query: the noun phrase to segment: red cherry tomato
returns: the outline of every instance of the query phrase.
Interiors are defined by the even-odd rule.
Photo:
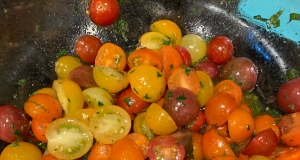
[[[180,55],[184,65],[188,67],[190,67],[192,62],[191,56],[189,52],[185,47],[181,46],[173,46],[173,48],[177,50]]]
[[[90,64],[94,64],[95,62],[95,58],[99,49],[100,48],[102,44],[100,40],[96,37],[91,35],[83,35],[85,36],[81,36],[77,41],[75,45],[75,53],[79,56],[82,61]]]
[[[206,119],[205,121],[205,116],[203,112],[204,111],[199,110],[198,113],[197,117],[192,123],[188,125],[188,129],[191,131],[196,132],[200,131],[200,129],[205,125]]]
[[[207,56],[210,61],[219,65],[223,64],[229,60],[233,57],[234,50],[233,49],[233,45],[231,41],[228,37],[224,36],[219,36],[215,37],[208,43],[207,48]]]
[[[159,136],[155,138],[149,143],[148,150],[148,156],[150,160],[163,159],[170,159],[183,160],[185,156],[185,151],[184,147],[181,143],[180,144],[176,138],[166,135],[164,136]]]
[[[120,9],[117,0],[91,0],[89,8],[89,15],[92,21],[96,24],[102,26],[106,26],[111,24],[115,22],[117,19],[119,15]]]
[[[295,78],[281,85],[278,91],[277,96],[278,103],[282,110],[283,109],[285,112],[290,113],[299,112],[300,110],[300,100],[299,102],[300,94],[300,78]]]

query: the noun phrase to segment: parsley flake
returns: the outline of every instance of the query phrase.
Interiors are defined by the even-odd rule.
[[[178,101],[179,102],[183,100],[186,100],[186,96],[185,98],[184,93],[181,94],[183,95],[176,97],[177,102]]]
[[[139,94],[137,90],[134,88],[132,89],[138,94]]]
[[[98,106],[104,106],[104,104],[100,101],[98,101]]]
[[[289,22],[288,23],[292,21],[293,20],[300,20],[300,14],[296,13],[291,13],[290,16]]]
[[[299,77],[299,71],[295,69],[288,69],[286,73],[285,80],[288,81],[295,78]]]
[[[26,82],[26,79],[20,79],[17,84],[21,86],[22,87],[24,87]]]
[[[35,30],[37,33],[40,27],[40,25],[36,25]]]
[[[127,41],[128,40],[125,34],[128,30],[128,26],[127,22],[121,19],[122,20],[117,21],[116,27],[115,28],[115,32],[120,33],[125,41]]]
[[[127,97],[123,100],[126,104],[126,105],[130,107],[133,103],[130,98],[131,97]]]
[[[158,72],[157,73],[157,77],[162,77],[162,74]]]
[[[166,98],[167,97],[169,100],[172,96],[173,92],[171,91],[167,92]]]
[[[269,28],[270,28],[270,24],[273,25],[274,28],[276,28],[280,26],[280,20],[279,18],[283,12],[283,10],[279,10],[277,13],[272,15],[269,19],[265,18],[262,18],[261,15],[258,15],[254,16],[254,19],[259,20],[263,22],[267,22],[266,23],[268,27]]]
[[[58,57],[62,57],[62,56],[66,55],[67,51],[66,49],[62,49],[57,55]]]
[[[148,95],[147,93],[143,98],[146,99],[151,99]]]

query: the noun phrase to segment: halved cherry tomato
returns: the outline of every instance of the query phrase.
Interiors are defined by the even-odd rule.
[[[239,106],[242,100],[242,91],[241,89],[234,81],[230,80],[224,80],[222,81],[221,81],[217,84],[215,85],[214,90],[214,94],[221,93],[219,92],[224,92],[228,93],[234,97],[236,102],[237,106]]]
[[[275,149],[278,143],[278,139],[274,131],[270,128],[269,128],[257,134],[251,141],[244,149],[242,152],[244,154],[248,156],[258,155],[269,156]]]
[[[154,139],[151,141],[150,142],[148,146],[148,156],[150,160],[163,159],[170,159],[183,160],[185,156],[185,150],[182,144],[178,142],[178,141],[176,138],[166,135],[162,136],[159,136]]]
[[[113,160],[143,160],[144,158],[143,152],[141,148],[132,140],[129,138],[125,137],[115,142],[113,145],[110,159]]]
[[[218,127],[222,125],[227,122],[228,118],[228,117],[233,110],[237,107],[235,99],[230,94],[223,92],[219,92],[221,93],[214,94],[209,100],[206,105],[205,110],[205,114],[206,120],[209,125],[213,125]]]
[[[116,100],[116,105],[119,106],[125,110],[129,113],[134,113],[136,114],[147,108],[150,104],[150,103],[145,101],[137,96],[131,88],[128,88],[126,89],[120,93],[120,94],[117,101]]]
[[[215,130],[211,130],[209,131],[204,133],[203,136],[202,141],[202,145],[203,157],[206,159],[211,159],[215,157],[226,155],[231,156],[235,156],[234,152],[231,149],[224,138],[219,135],[218,134]]]
[[[200,131],[200,129],[205,125],[206,119],[205,121],[205,116],[203,112],[204,111],[199,110],[197,116],[197,117],[192,123],[188,125],[188,129],[191,131],[196,132]]]
[[[35,92],[35,94],[40,93],[45,93],[50,95],[55,98],[57,98],[56,92],[53,88],[47,87],[39,89]]]
[[[219,156],[212,159],[213,160],[239,160],[237,157],[229,155],[222,155],[224,156]]]
[[[177,87],[180,87],[188,89],[194,93],[196,95],[197,95],[200,89],[200,82],[197,75],[195,70],[191,68],[185,67],[187,66],[183,66],[174,70],[173,70],[168,80],[168,89],[170,89],[170,90]]]
[[[122,70],[124,70],[126,66],[126,55],[123,49],[117,45],[113,43],[108,42],[108,43],[103,44],[98,51],[97,55],[95,59],[95,66],[106,66],[119,69]]]
[[[279,129],[276,124],[276,119],[274,118],[268,114],[264,114],[262,115],[261,115],[255,118],[255,126],[254,124],[255,128],[254,133],[257,134],[260,132],[269,128],[272,128],[275,133],[279,139],[280,135],[280,133]]]
[[[282,118],[278,124],[278,126],[281,132],[281,140],[286,144],[290,146],[299,146],[300,144],[300,136],[299,138],[300,130],[300,112],[296,112],[296,113],[289,114],[282,117]]]
[[[62,115],[62,107],[59,101],[55,98],[48,94],[43,93],[39,93],[34,95],[33,95],[25,102],[24,107],[25,112],[33,118],[39,121],[44,122],[51,122],[56,119],[60,118]]]
[[[43,142],[47,142],[47,140],[45,134],[47,128],[50,123],[48,122],[42,122],[37,120],[33,118],[31,122],[31,126],[34,136],[39,140]]]
[[[40,160],[61,160],[57,158],[50,154],[46,154],[47,155],[43,155],[43,158],[42,156]]]
[[[146,48],[135,49],[128,57],[128,59],[127,61],[130,68],[132,68],[137,65],[144,64],[152,65],[152,66],[156,67],[160,70],[162,70],[162,63],[159,56],[158,55],[154,50]]]
[[[300,148],[299,146],[295,147],[292,147],[284,145],[285,146],[278,146],[269,158],[272,160],[274,159],[277,160],[299,160],[300,158]]]
[[[119,15],[120,9],[119,4],[117,0],[93,0],[90,2],[89,9],[89,16],[91,19],[96,25],[105,26],[109,25],[115,22],[117,19]]]
[[[99,38],[96,37],[91,35],[84,35],[80,37],[76,41],[74,49],[76,54],[79,56],[82,61],[87,63],[90,64],[94,64],[95,62],[95,58],[99,49],[100,48],[102,44]]]
[[[168,79],[172,72],[173,71],[178,68],[182,66],[180,65],[183,65],[183,62],[180,55],[177,51],[177,50],[170,46],[163,46],[157,52],[161,59],[163,67],[162,66],[162,71],[164,75],[165,78]]]
[[[244,110],[250,114],[251,116],[252,114],[252,109],[250,108],[249,107],[247,104],[243,103],[239,105],[239,108]]]
[[[183,66],[184,65],[188,67],[190,67],[192,62],[191,56],[189,52],[185,47],[178,45],[177,46],[173,46],[173,48],[175,48],[177,50],[180,55],[183,62]]]
[[[93,145],[91,149],[90,150],[87,160],[109,160],[111,155],[113,145],[111,144],[103,144],[96,141]]]
[[[141,148],[143,152],[144,158],[147,158],[148,154],[147,156],[148,151],[149,139],[148,141],[147,137],[140,133],[131,133],[126,136],[126,137],[132,140]]]
[[[193,132],[192,135],[193,150],[194,160],[204,160],[202,151],[203,149],[202,142],[202,138],[203,138],[202,134],[195,132]]]
[[[204,107],[208,100],[213,96],[214,92],[214,86],[212,80],[207,73],[206,73],[202,71],[196,71],[196,74],[200,82],[200,90],[197,95],[197,98],[199,102],[200,106],[200,107]]]

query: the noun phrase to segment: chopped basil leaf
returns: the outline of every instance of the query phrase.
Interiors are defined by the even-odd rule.
[[[57,55],[58,57],[62,57],[62,56],[66,55],[67,51],[66,49],[62,49]]]
[[[184,96],[184,92],[181,96],[176,97],[176,100],[179,101],[186,100],[186,97]]]
[[[26,79],[23,79],[19,80],[17,84],[23,87],[24,87],[25,83],[26,83]]]
[[[162,74],[158,72],[157,73],[157,77],[162,77]]]
[[[104,104],[100,101],[98,101],[98,106],[104,106]]]
[[[278,12],[270,17],[270,25],[271,23],[274,27],[275,28],[279,27],[280,26],[280,22],[279,18],[280,16],[283,12],[283,10],[279,10]]]
[[[270,19],[264,18],[262,18],[261,15],[258,15],[254,16],[254,19],[259,20],[263,22],[266,22]]]
[[[125,34],[128,30],[128,26],[127,22],[123,21],[125,20],[119,19],[121,20],[118,20],[115,28],[115,32],[120,33],[125,41],[126,41],[128,40]]]
[[[295,69],[288,69],[286,73],[285,80],[288,81],[295,78],[299,77],[299,71]]]
[[[127,97],[123,100],[126,104],[126,105],[130,107],[133,103],[130,98],[131,97]]]
[[[300,14],[296,13],[291,13],[290,16],[289,22],[288,23],[292,21],[293,20],[300,20]]]

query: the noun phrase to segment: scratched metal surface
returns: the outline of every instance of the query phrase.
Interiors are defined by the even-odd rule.
[[[0,0],[0,105],[8,103],[22,106],[29,94],[42,87],[47,87],[51,86],[53,80],[57,78],[54,71],[54,63],[57,58],[57,55],[61,50],[66,49],[68,55],[74,55],[74,43],[79,36],[86,34],[96,35],[104,42],[110,41],[119,45],[127,52],[133,50],[138,43],[139,37],[144,33],[149,30],[149,26],[153,21],[161,19],[170,19],[176,22],[182,30],[183,34],[192,33],[197,34],[204,38],[212,37],[218,35],[225,35],[229,37],[233,40],[235,51],[234,56],[244,56],[252,59],[259,69],[258,83],[254,91],[258,93],[263,103],[271,107],[277,108],[275,95],[279,86],[284,80],[284,75],[287,68],[295,68],[300,70],[300,65],[298,65],[300,52],[299,46],[295,43],[277,35],[268,32],[264,29],[253,25],[241,17],[237,11],[239,0],[232,0],[228,2],[224,0],[212,0],[210,1],[202,0],[195,1],[189,0],[125,0],[121,8],[121,13],[120,18],[126,21],[129,25],[129,31],[125,33],[129,41],[125,41],[120,34],[114,31],[115,25],[99,28],[92,23],[86,13],[87,2],[84,0],[79,1],[75,0]],[[16,83],[21,79],[26,79],[26,84],[22,87]],[[0,151],[6,144],[1,141]]]

